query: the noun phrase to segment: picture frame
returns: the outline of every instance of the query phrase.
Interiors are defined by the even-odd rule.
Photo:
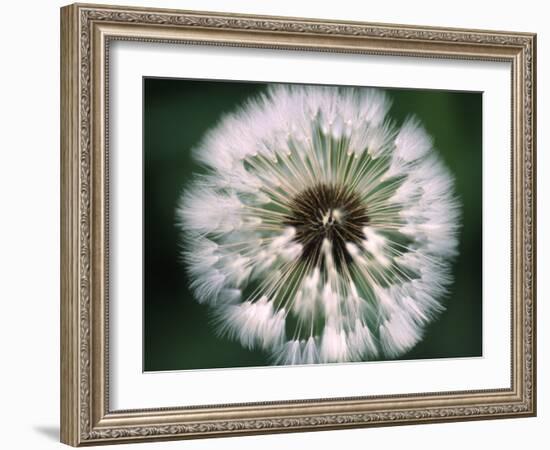
[[[61,8],[61,442],[74,446],[288,432],[532,416],[536,414],[536,34],[526,33],[425,27],[204,12],[78,4]],[[364,394],[291,397],[285,394],[279,399],[238,397],[231,401],[176,404],[162,404],[135,408],[113,408],[112,402],[121,383],[112,372],[123,353],[115,349],[116,319],[121,313],[112,303],[111,288],[120,272],[113,271],[114,250],[111,195],[122,166],[112,164],[111,138],[118,131],[113,128],[110,101],[116,94],[110,70],[118,64],[112,45],[120,41],[181,48],[252,49],[268,59],[280,52],[290,53],[295,60],[307,55],[351,55],[355,57],[380,56],[387,62],[400,57],[425,64],[443,61],[458,61],[467,68],[481,62],[506,64],[509,78],[509,149],[500,148],[499,158],[509,159],[509,177],[503,195],[509,216],[509,264],[505,275],[510,277],[509,297],[505,299],[504,327],[508,330],[506,366],[498,372],[509,379],[507,386],[488,384],[485,388],[446,389],[437,387],[416,391]],[[484,198],[484,205],[497,202],[497,198]],[[494,159],[494,168],[502,164],[501,159]],[[484,135],[484,145],[494,137]],[[341,374],[352,369],[344,364]],[[491,254],[484,254],[484,260],[491,261]],[[288,368],[278,368],[278,377]]]

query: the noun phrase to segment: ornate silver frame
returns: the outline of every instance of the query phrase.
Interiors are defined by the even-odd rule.
[[[318,20],[76,4],[61,8],[61,398],[61,441],[74,446],[154,440],[320,430],[328,429],[529,416],[536,415],[536,337],[535,333],[536,261],[536,187],[535,132],[536,38],[534,34]],[[413,56],[417,57],[507,61],[512,67],[512,302],[512,384],[509,389],[333,399],[245,404],[238,405],[127,411],[110,411],[108,394],[108,322],[107,215],[108,112],[106,105],[109,45],[114,40],[128,40],[207,44],[211,45]]]

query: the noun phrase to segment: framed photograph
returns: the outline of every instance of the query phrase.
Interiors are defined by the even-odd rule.
[[[536,262],[535,139],[536,35],[529,33],[456,29],[75,4],[61,9],[61,266],[61,441],[69,445],[83,445],[528,416],[536,415],[535,266]]]

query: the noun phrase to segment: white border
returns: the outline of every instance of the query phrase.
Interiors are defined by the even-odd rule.
[[[511,78],[510,65],[503,63],[305,52],[278,51],[238,48],[160,44],[114,41],[110,50],[110,168],[111,191],[110,196],[111,267],[109,340],[110,346],[110,410],[283,400],[502,388],[510,387],[511,324],[510,259],[510,212]],[[472,358],[288,367],[276,367],[149,373],[142,373],[142,134],[142,76],[294,82],[483,91],[483,358]]]

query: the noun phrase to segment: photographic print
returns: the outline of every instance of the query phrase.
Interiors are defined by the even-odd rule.
[[[203,80],[144,77],[143,82],[144,321],[143,366],[145,372],[176,370],[345,363],[482,356],[482,93],[472,92]]]
[[[75,4],[61,8],[61,283],[61,424],[60,441],[74,446],[522,417],[536,416],[536,34],[530,33],[204,12]]]

